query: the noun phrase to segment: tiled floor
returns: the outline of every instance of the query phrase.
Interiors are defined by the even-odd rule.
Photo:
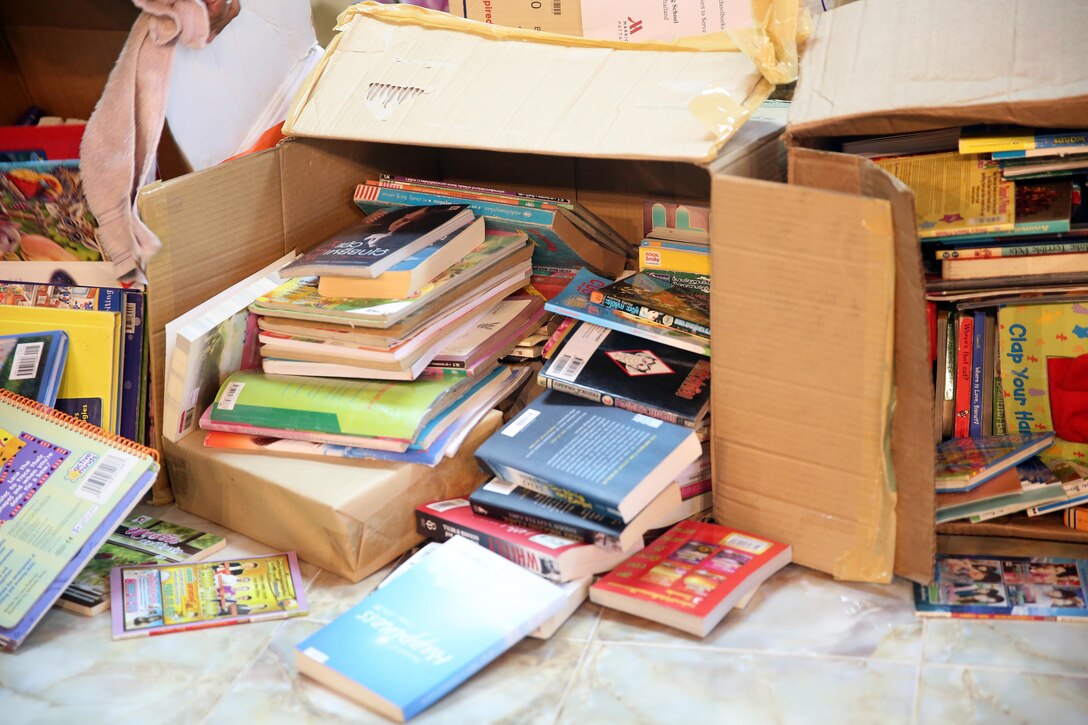
[[[794,565],[770,580],[743,611],[735,611],[704,641],[586,603],[550,641],[525,640],[416,720],[421,723],[718,723],[897,723],[1038,722],[1059,725],[1088,722],[1088,624],[923,620],[914,618],[906,581],[887,586],[836,583],[825,576]],[[89,619],[57,609],[49,614],[16,655],[0,655],[0,723],[60,723],[380,723],[385,721],[295,672],[293,645],[363,597],[387,573],[383,571],[356,586],[304,564],[311,614],[304,618],[116,642],[110,640],[108,616]],[[230,532],[225,556],[267,553],[267,547]],[[164,512],[172,520],[223,530],[174,509]]]

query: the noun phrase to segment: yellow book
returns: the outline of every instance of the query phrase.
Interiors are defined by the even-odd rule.
[[[55,408],[116,434],[119,423],[118,409],[124,334],[121,313],[57,308],[40,308],[0,305],[0,331],[6,334],[47,330],[63,330],[69,335],[69,350]]]
[[[954,152],[876,159],[875,163],[905,183],[914,193],[919,238],[932,238],[1013,230],[1015,222],[1015,185],[1003,178],[999,163],[975,154],[962,155]]]
[[[669,242],[647,239],[642,242],[639,251],[639,271],[665,270],[673,272],[683,272],[693,274],[710,275],[710,257],[708,249],[684,248]]]

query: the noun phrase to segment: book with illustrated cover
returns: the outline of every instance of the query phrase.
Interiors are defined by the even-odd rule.
[[[710,228],[709,224],[710,208],[708,204],[686,202],[675,200],[647,199],[643,201],[643,236],[649,236],[654,229],[669,229],[708,234]]]
[[[611,308],[622,314],[626,314],[662,327],[676,329],[689,334],[704,338],[710,338],[709,297],[700,292],[657,279],[644,271],[612,283],[592,292],[589,299],[594,303]]]
[[[112,568],[110,579],[112,637],[116,640],[306,615],[308,610],[301,574],[295,552],[242,558],[234,560]]]
[[[510,524],[475,513],[467,499],[453,498],[416,506],[416,529],[419,534],[434,541],[442,542],[455,536],[463,536],[546,579],[557,582],[565,582],[610,570],[625,558],[642,546],[641,537],[637,537],[626,551],[599,547],[577,540],[517,525]]]
[[[693,352],[710,357],[710,343],[707,339],[678,330],[655,324],[632,315],[627,315],[604,305],[592,302],[591,297],[593,292],[611,284],[611,280],[596,275],[583,268],[560,293],[544,305],[546,310],[565,316]]]
[[[1075,197],[1079,197],[1079,188],[1076,192],[1071,178],[1046,180],[1020,181],[1015,184],[1015,225],[1008,231],[976,235],[958,235],[953,241],[957,244],[992,239],[1011,240],[1016,237],[1070,232]],[[942,267],[942,276],[949,277],[944,271]]]
[[[938,445],[935,467],[936,487],[937,492],[961,492],[970,491],[998,474],[1035,455],[1045,451],[1054,443],[1055,438],[1053,432],[1043,432],[969,438],[953,438]]]
[[[910,187],[915,196],[918,236],[923,239],[969,234],[1010,231],[1014,228],[1015,218],[1014,184],[1004,179],[998,163],[975,154],[967,155],[950,152],[876,159],[875,163]]]
[[[695,431],[640,414],[606,406],[554,391],[547,391],[535,399],[476,450],[477,460],[494,475],[504,480],[628,523],[675,479],[677,475],[701,456],[701,447]]]
[[[72,262],[99,261],[104,259],[96,237],[96,223],[84,197],[78,160],[40,160],[36,161],[0,163],[0,259],[10,260]]]
[[[284,267],[283,274],[290,277],[305,277],[327,275],[373,278],[431,244],[471,223],[474,216],[466,205],[460,204],[392,207],[375,211],[359,221],[352,223]]]
[[[86,566],[63,593],[57,603],[61,607],[90,617],[110,607],[109,586],[110,571],[115,567],[173,563],[202,560],[225,547],[226,541],[223,537],[146,515],[134,515],[125,519],[105,541]]]
[[[595,583],[590,589],[590,599],[595,603],[658,622],[704,638],[735,605],[773,574],[792,561],[791,546],[715,524],[693,521],[684,521],[674,526],[644,550],[636,554]]]
[[[1085,584],[1088,573],[1088,560],[1067,558],[1027,557],[1008,557],[938,554],[935,561],[933,584],[927,585],[914,584],[915,612],[920,616],[959,617],[989,619],[1019,619],[1088,621]]]
[[[0,387],[50,407],[54,406],[67,357],[68,335],[62,330],[36,332],[0,336]]]
[[[702,355],[580,321],[555,351],[539,373],[538,380],[542,386],[692,428],[697,428],[708,412],[710,397],[710,361]]]
[[[975,154],[999,152],[1028,151],[1049,151],[1053,153],[1067,153],[1070,148],[1088,146],[1088,130],[1045,130],[1008,126],[975,126],[963,128],[959,141],[958,148],[960,154]]]
[[[564,608],[567,598],[562,588],[461,537],[454,537],[384,586],[378,588],[353,607],[297,645],[294,658],[300,672],[392,720],[405,721],[421,713]]]
[[[150,487],[159,471],[158,453],[109,432],[5,390],[0,390],[0,555],[0,645],[15,650]]]

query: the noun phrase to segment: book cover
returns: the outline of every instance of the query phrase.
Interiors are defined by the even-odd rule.
[[[634,551],[610,550],[581,541],[526,527],[507,523],[475,513],[467,498],[454,498],[424,504],[416,507],[416,529],[419,534],[439,543],[456,536],[462,536],[546,579],[557,582],[564,582],[609,570]],[[640,538],[630,545],[641,549],[642,542]]]
[[[74,262],[104,260],[101,249],[96,239],[96,224],[84,197],[78,160],[35,161],[0,163],[0,259],[8,260]]]
[[[372,592],[362,601],[297,645],[295,654],[299,671],[389,718],[402,722],[427,709],[556,613],[564,604],[562,589],[462,537],[455,537],[390,583]]]
[[[105,541],[89,562],[63,593],[57,603],[60,607],[91,616],[109,607],[109,575],[113,567],[176,563],[206,558],[225,546],[226,541],[223,537],[146,515],[134,515],[125,519]]]
[[[18,125],[0,126],[0,153],[7,153],[19,151],[32,152],[38,159],[55,160],[69,160],[78,159],[80,155],[79,149],[86,124],[32,125]]]
[[[914,587],[916,615],[925,616],[961,617],[991,619],[1079,620],[1088,615],[1086,606],[1085,577],[1088,573],[1088,561],[1081,559],[1034,557],[998,557],[937,554],[935,564],[933,584],[926,586],[915,583]]]
[[[987,513],[1000,510],[1004,513],[1025,511],[1033,506],[1066,498],[1062,484],[1056,481],[1048,485],[1036,486],[1024,485],[1020,473],[1016,468],[1011,468],[991,478],[970,491],[958,493],[936,493],[936,523],[983,516]]]
[[[544,313],[544,299],[537,294],[516,293],[490,306],[484,314],[476,320],[471,328],[457,339],[445,344],[431,361],[430,366],[444,368],[465,368],[482,356],[498,359],[526,334],[536,327]]]
[[[958,315],[956,321],[956,365],[954,435],[958,438],[963,438],[969,436],[971,389],[971,381],[974,329],[974,318],[972,314],[968,313]]]
[[[159,468],[156,452],[5,390],[0,390],[0,558],[5,563],[0,569],[0,638],[8,648],[16,648],[153,482]]]
[[[728,527],[703,522],[685,521],[676,525],[641,552],[633,556],[595,583],[590,590],[590,601],[671,626],[704,638],[720,621],[734,604],[792,560],[792,550],[789,545],[754,536]]]
[[[112,568],[110,578],[112,636],[114,640],[300,616],[309,612],[300,570],[294,551],[266,556],[239,558],[234,560]]]
[[[963,128],[959,141],[958,148],[960,154],[972,154],[1043,149],[1063,149],[1071,147],[1088,145],[1088,130],[1045,130],[1017,127],[1008,127],[976,126]]]
[[[1054,433],[1042,432],[979,437],[954,438],[937,445],[935,469],[936,490],[950,492],[969,491],[985,481],[1034,455],[1044,451],[1051,456],[1053,452],[1048,450],[1055,441]]]
[[[1064,522],[1066,526],[1077,529],[1088,530],[1088,508],[1079,506],[1075,506],[1066,509],[1064,513]]]
[[[633,316],[626,315],[606,306],[592,302],[591,294],[612,282],[583,269],[574,277],[560,293],[545,304],[545,310],[597,325],[700,354],[710,357],[710,346],[708,340],[682,331],[657,325]]]
[[[302,277],[331,275],[373,278],[441,238],[472,222],[473,215],[466,205],[459,204],[392,207],[378,210],[347,226],[282,268],[285,277]]]
[[[876,164],[901,180],[915,193],[916,217],[919,238],[926,238],[1005,231],[1013,229],[1015,220],[1014,183],[1004,180],[998,162],[975,155],[961,155],[955,152],[875,159]]]
[[[593,302],[663,327],[676,329],[703,338],[710,338],[709,298],[701,293],[657,279],[644,272],[640,272],[612,283],[592,292],[589,299]]]
[[[676,478],[677,474],[701,456],[701,447],[694,431],[641,414],[605,406],[554,391],[547,391],[535,399],[497,433],[484,442],[476,452],[477,459],[485,468],[503,480],[628,522]]]
[[[0,387],[50,407],[54,406],[67,357],[68,345],[68,336],[62,329],[37,333],[26,333],[0,336]]]
[[[54,408],[112,432],[118,432],[119,423],[118,410],[124,338],[122,313],[43,307],[25,307],[0,304],[0,328],[10,333],[19,332],[32,333],[44,330],[64,330],[69,338],[68,356]]]
[[[698,427],[709,409],[710,383],[710,361],[702,355],[580,321],[543,367],[538,378],[541,385],[563,392],[692,428]]]
[[[709,299],[711,287],[709,275],[658,269],[643,269],[644,273],[653,278],[669,285],[694,292]]]
[[[1060,233],[1070,231],[1073,210],[1074,184],[1070,178],[1045,180],[1017,181],[1015,185],[1015,224],[1010,230],[985,234],[958,236],[956,241],[966,243],[977,240],[993,239],[1006,240],[1016,237]]]
[[[654,228],[662,228],[686,230],[697,232],[709,233],[709,225],[710,207],[706,204],[660,199],[646,199],[643,203],[643,236],[648,236]]]
[[[1078,302],[1026,305],[1007,304],[998,308],[998,333],[1001,349],[1001,379],[1006,420],[1010,432],[1054,431],[1058,439],[1049,453],[1049,457],[1073,460],[1088,455],[1088,427],[1083,416],[1088,387],[1082,382],[1088,378],[1088,360],[1084,345],[1088,335],[1088,306]]]

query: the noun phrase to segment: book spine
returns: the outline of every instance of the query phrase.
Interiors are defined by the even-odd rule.
[[[970,416],[973,338],[974,319],[971,315],[965,314],[959,318],[959,330],[956,350],[957,362],[954,436],[958,438],[970,436]]]
[[[1082,135],[1079,143],[1074,143],[1046,146],[1037,146],[1033,148],[1025,148],[1003,151],[992,151],[992,160],[1003,160],[1023,158],[1032,158],[1046,156],[1056,156],[1088,153],[1088,145]]]
[[[994,344],[992,352],[993,372],[992,401],[992,435],[1007,435],[1007,430],[1003,387],[1001,375],[1001,360],[1000,337],[995,327]]]
[[[649,269],[644,271],[648,276],[678,287],[695,291],[708,296],[710,292],[710,276],[703,274],[697,274],[685,272]]]
[[[626,396],[606,395],[595,389],[549,377],[542,372],[538,376],[538,383],[543,386],[560,392],[567,393],[585,399],[637,413],[668,422],[694,429],[697,423],[694,419],[655,407]]]
[[[384,173],[379,176],[381,181],[398,182],[415,186],[420,186],[428,188],[451,189],[471,191],[495,196],[547,202],[551,202],[557,205],[570,205],[571,201],[565,198],[496,189],[448,182],[389,175]]]
[[[500,521],[509,524],[532,529],[556,536],[562,537],[589,544],[595,544],[603,548],[614,548],[619,546],[619,538],[610,536],[606,536],[592,529],[558,523],[544,517],[531,515],[489,502],[485,505],[472,502],[471,507],[476,514]],[[595,541],[595,537],[604,537]]]
[[[710,338],[710,328],[683,318],[661,313],[648,306],[636,304],[597,290],[592,293],[591,298],[592,302],[629,314],[643,320],[659,319],[657,324],[706,339]]]
[[[984,332],[985,328],[985,311],[976,311],[973,317],[971,379],[971,391],[969,425],[969,436],[978,437],[982,435],[982,409],[984,366],[985,360]]]
[[[554,212],[542,209],[525,208],[503,203],[495,203],[459,197],[455,194],[446,194],[435,191],[427,192],[409,191],[362,184],[357,187],[354,197],[355,203],[365,212],[371,212],[383,206],[398,205],[416,206],[465,203],[477,215],[537,226],[550,227],[554,220]]]
[[[1070,507],[1065,510],[1064,517],[1064,522],[1066,526],[1077,529],[1088,530],[1088,508],[1080,507]]]
[[[511,542],[486,533],[450,522],[430,513],[416,509],[417,533],[427,538],[440,543],[458,534],[478,544],[524,568],[548,579],[557,580],[559,576],[559,563],[557,559],[544,556],[515,542]]]
[[[1088,252],[1088,243],[1082,242],[1072,242],[1068,243],[1016,245],[938,250],[935,255],[938,260],[971,259],[983,259],[997,257],[1049,255],[1056,254],[1084,253]]]
[[[659,270],[663,271],[682,272],[690,274],[709,275],[710,270],[709,253],[699,250],[684,250],[654,245],[641,245],[638,251],[639,271]]]
[[[553,210],[556,206],[552,203],[516,197],[510,197],[470,188],[458,187],[445,187],[438,185],[429,185],[382,179],[378,181],[367,181],[367,185],[418,193],[443,193],[455,195],[459,198],[528,208]]]

